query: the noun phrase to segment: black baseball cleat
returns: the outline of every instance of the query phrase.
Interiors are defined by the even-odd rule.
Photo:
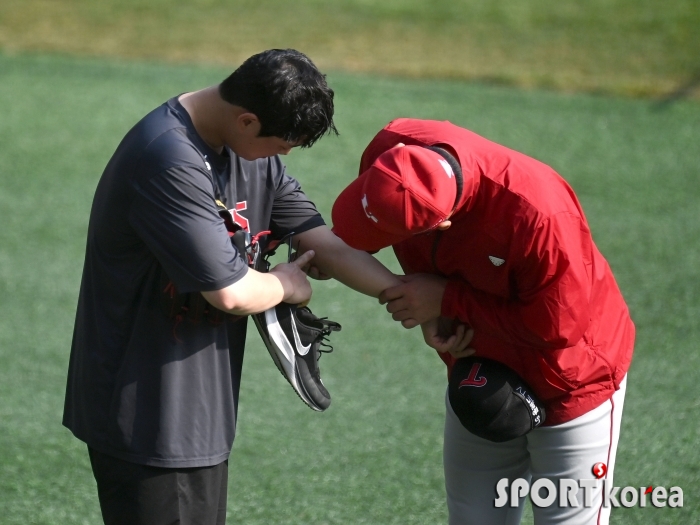
[[[318,361],[321,353],[332,352],[332,347],[325,342],[331,332],[341,330],[340,324],[316,316],[306,307],[300,307],[287,303],[282,303],[261,313],[251,315],[268,351],[277,367],[303,401],[315,411],[324,411],[330,404],[330,396],[321,379]],[[266,272],[270,269],[269,257],[273,255],[283,241],[288,240],[289,246],[288,261],[293,259],[291,238],[292,234],[278,241],[271,241],[263,252],[258,241],[259,237],[270,232],[263,232],[251,240],[242,250],[248,253],[248,264],[258,271]]]
[[[275,307],[253,316],[255,324],[275,364],[302,400],[313,410],[324,411],[330,406],[331,398],[321,379],[318,363],[321,353],[332,352],[332,347],[326,343],[326,338],[332,331],[338,331],[342,328],[338,323],[317,317],[307,308],[281,302]]]

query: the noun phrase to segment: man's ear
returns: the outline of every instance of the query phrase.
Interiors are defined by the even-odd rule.
[[[260,121],[255,114],[248,112],[243,112],[238,115],[236,119],[236,124],[240,133],[250,137],[258,137],[261,127]]]

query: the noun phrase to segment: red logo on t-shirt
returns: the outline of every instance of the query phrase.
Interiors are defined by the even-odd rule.
[[[469,373],[468,377],[460,382],[460,388],[464,386],[483,387],[487,382],[487,378],[482,376],[483,377],[476,378],[481,365],[481,363],[474,363]]]
[[[228,211],[232,214],[233,221],[246,231],[250,231],[248,220],[237,212],[242,211],[247,209],[247,201],[243,201],[238,203],[237,201],[235,209],[231,209]]]

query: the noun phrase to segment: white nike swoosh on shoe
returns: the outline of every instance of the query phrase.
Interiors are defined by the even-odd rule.
[[[293,343],[288,339],[277,318],[276,312],[276,308],[272,307],[264,312],[262,316],[258,314],[254,316],[256,326],[260,332],[264,343],[274,362],[282,374],[305,404],[316,411],[323,411],[309,397],[304,387],[299,381],[297,377],[297,368]]]
[[[291,343],[287,338],[277,318],[275,306],[265,311],[265,318],[266,328],[274,347],[281,353],[284,358],[283,365],[285,369],[287,377],[294,375],[295,357],[295,353]]]
[[[310,351],[311,344],[305,346],[301,343],[296,324],[296,321],[292,315],[292,327],[296,346],[298,350],[297,351],[300,355],[305,356]]]

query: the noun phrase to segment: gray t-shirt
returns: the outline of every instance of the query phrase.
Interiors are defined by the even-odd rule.
[[[76,436],[97,450],[134,463],[173,468],[211,466],[227,459],[233,442],[247,319],[216,324],[205,321],[174,319],[165,315],[163,279],[172,281],[180,293],[219,290],[241,279],[249,271],[232,244],[216,205],[216,198],[225,204],[238,224],[254,234],[269,229],[277,239],[291,231],[299,233],[324,224],[313,203],[303,193],[297,181],[285,174],[285,169],[278,156],[246,162],[227,148],[220,156],[199,137],[185,109],[173,98],[143,118],[124,138],[108,164],[97,187],[90,216],[84,268],[79,297],[70,360],[63,422]]]

